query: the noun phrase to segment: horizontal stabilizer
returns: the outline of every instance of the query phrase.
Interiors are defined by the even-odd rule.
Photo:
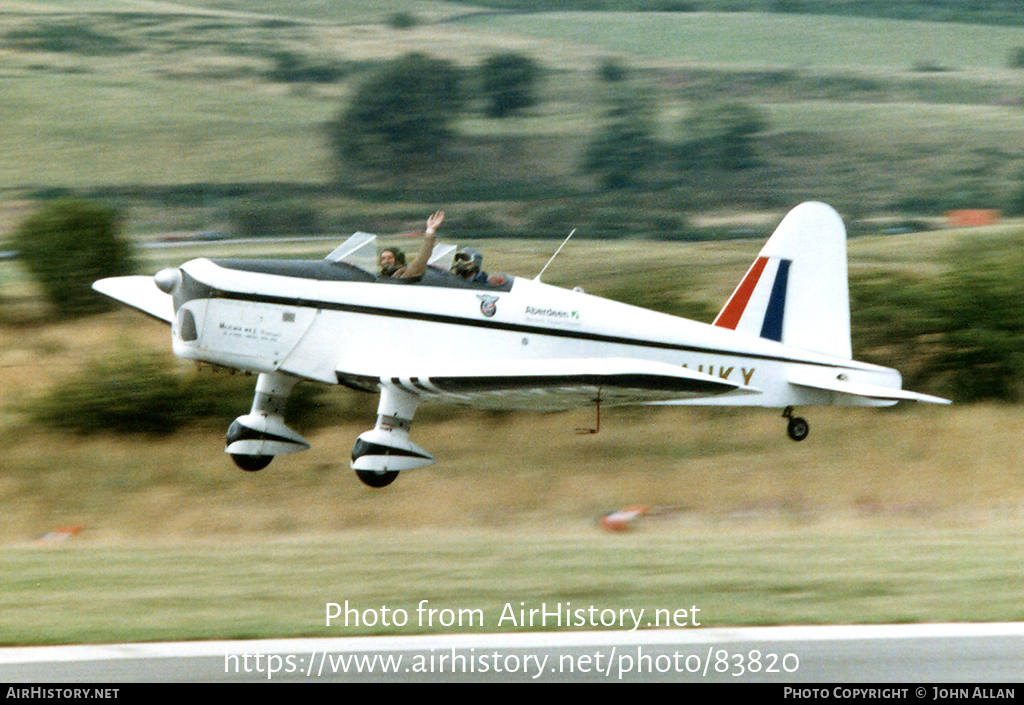
[[[165,322],[172,323],[175,315],[172,297],[158,289],[152,276],[134,276],[116,277],[103,279],[93,283],[92,288],[98,292]]]
[[[597,399],[612,404],[628,404],[662,400],[699,398],[734,392],[757,392],[738,383],[662,362],[613,358],[590,358],[574,360],[512,360],[450,361],[408,360],[392,364],[369,361],[362,363],[347,359],[337,366],[338,383],[363,389],[375,390],[379,384],[392,384],[427,398],[434,397],[496,409],[513,409],[562,410],[592,403]]]
[[[808,375],[797,372],[790,374],[789,380],[792,384],[803,387],[869,399],[894,402],[903,401],[915,401],[924,403],[943,404],[951,404],[950,400],[934,396],[919,393],[899,388],[861,382],[838,379],[825,379],[818,375]]]

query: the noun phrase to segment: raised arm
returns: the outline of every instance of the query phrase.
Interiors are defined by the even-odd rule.
[[[425,272],[436,241],[435,231],[443,221],[445,215],[443,211],[437,211],[428,218],[427,226],[418,256],[406,267],[399,271],[396,275],[401,278],[415,278],[422,277]]]

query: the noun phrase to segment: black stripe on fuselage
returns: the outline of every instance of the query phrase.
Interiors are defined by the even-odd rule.
[[[713,394],[735,390],[736,385],[726,382],[719,383],[709,380],[696,380],[660,375],[624,373],[606,375],[582,374],[510,376],[502,378],[499,391],[509,391],[521,389],[586,386],[599,388],[606,386],[619,389],[665,391],[671,392]],[[495,390],[495,377],[430,377],[431,383],[443,392],[454,393],[466,393]]]
[[[364,305],[260,294],[252,294],[215,289],[211,289],[214,298],[308,308],[404,319],[530,334],[667,350],[726,356],[747,359],[795,363],[842,369],[854,369],[832,363],[811,361],[767,354],[738,352],[697,346],[578,331],[554,329],[537,326],[496,321],[489,319],[471,319],[448,315],[377,307]]]

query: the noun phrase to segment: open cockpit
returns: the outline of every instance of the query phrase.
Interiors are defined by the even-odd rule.
[[[378,274],[377,235],[357,231],[322,260],[290,260],[272,259],[264,260],[216,259],[211,261],[223,268],[321,281],[375,282],[399,285],[417,285],[448,288],[473,289],[492,291],[510,291],[514,277],[506,276],[502,284],[494,284],[468,281],[450,272],[457,248],[454,244],[438,243],[434,248],[424,276],[415,278],[397,278]]]

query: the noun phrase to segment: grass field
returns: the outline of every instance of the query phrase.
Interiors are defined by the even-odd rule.
[[[485,633],[523,630],[507,621],[498,623],[508,602],[515,610],[569,603],[577,608],[644,609],[648,618],[657,610],[687,610],[703,628],[743,625],[1018,620],[1024,617],[1019,599],[1023,553],[1015,531],[1000,529],[771,530],[756,525],[681,532],[665,527],[632,536],[612,536],[563,527],[470,531],[433,530],[355,531],[331,537],[225,545],[8,549],[0,559],[0,644],[84,643],[122,641],[252,638],[442,632]],[[358,610],[404,609],[412,618],[405,628],[325,623],[326,602],[346,603]],[[418,623],[416,609],[422,599],[436,610],[480,610],[473,622],[447,627]]]
[[[181,183],[245,181],[247,175],[257,174],[266,181],[321,182],[329,176],[319,126],[333,115],[334,105],[294,96],[269,96],[180,82],[158,82],[90,75],[52,76],[8,79],[0,88],[5,103],[17,107],[0,118],[0,127],[15,138],[5,144],[1,167],[6,185],[55,185],[85,187],[98,184]],[[35,116],[59,112],[61,119],[38,121]]]

